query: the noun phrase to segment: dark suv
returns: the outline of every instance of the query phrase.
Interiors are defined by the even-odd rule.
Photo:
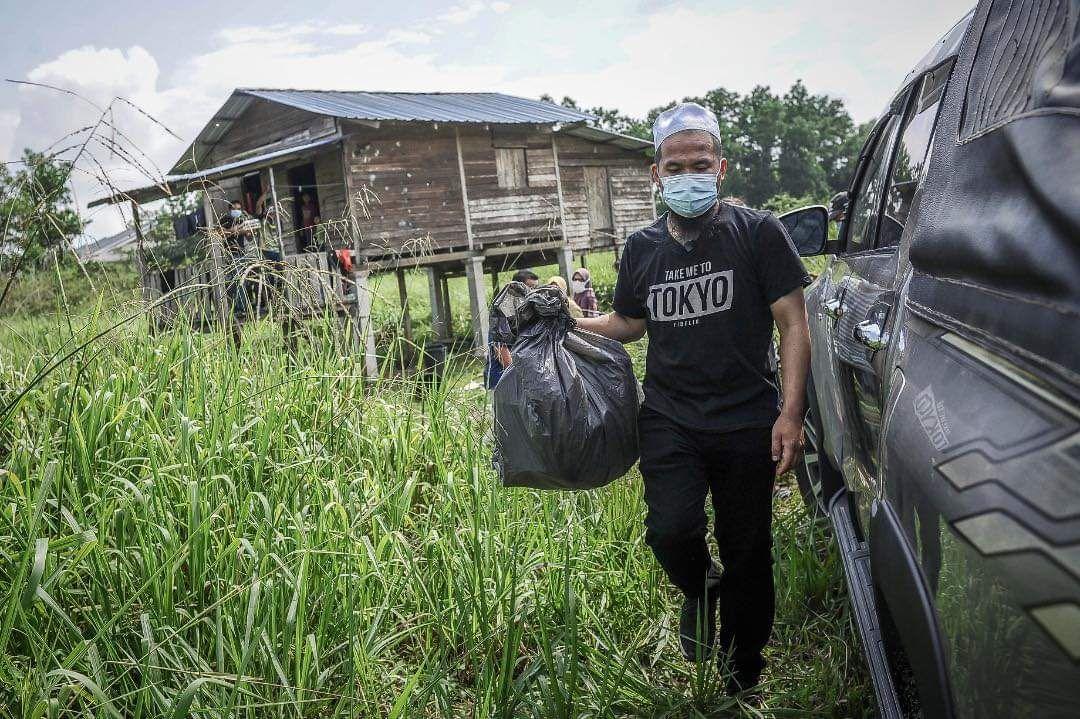
[[[836,240],[825,241],[825,207],[806,208],[783,218],[803,255],[828,254],[826,265],[806,294],[813,353],[806,426],[808,442],[799,482],[812,509],[830,517],[846,569],[848,585],[883,717],[1080,717],[1080,174],[1080,0],[984,0],[940,41],[908,75],[865,143],[849,194],[848,213]]]

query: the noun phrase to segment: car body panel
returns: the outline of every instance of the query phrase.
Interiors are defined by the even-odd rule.
[[[905,324],[905,353],[898,366],[905,382],[895,387],[883,441],[887,500],[914,548],[945,637],[957,717],[1022,716],[1057,717],[1075,716],[1080,700],[1080,649],[1076,636],[1080,626],[1080,424],[1075,413],[1051,392],[1017,383],[1022,371],[999,358],[993,359],[953,334],[910,315]]]
[[[977,151],[956,152],[958,112],[980,40],[988,34],[1001,44],[1011,31],[1007,23],[1034,8],[985,0],[962,20],[906,76],[864,148],[850,191],[852,209],[867,186],[868,164],[876,142],[889,133],[889,115],[903,116],[906,103],[916,108],[921,79],[953,72],[934,118],[931,149],[896,247],[843,254],[852,219],[840,234],[839,249],[807,292],[812,350],[812,406],[816,409],[817,451],[842,474],[858,526],[869,547],[873,578],[912,664],[926,716],[989,717],[1063,717],[1080,715],[1080,416],[1077,383],[1056,359],[1069,355],[1045,336],[1046,318],[1080,314],[1066,304],[1023,299],[1015,287],[996,293],[933,270],[963,268],[954,246],[948,258],[935,258],[926,236],[950,243],[948,226],[926,222],[928,211],[955,219],[963,214],[946,194],[952,188],[979,203],[975,178],[950,185],[948,163],[954,157],[979,167]],[[954,291],[987,298],[986,311],[1000,311],[995,302],[1011,299],[1009,337],[1022,338],[1036,332],[1039,356],[958,322]],[[983,244],[1037,265],[1031,276],[1062,277],[1046,258],[1024,255],[1024,245],[1061,247],[1063,267],[1074,261],[1063,229],[1076,220],[1051,215],[1031,224],[1060,233],[1048,240],[999,232]],[[1011,188],[994,178],[997,227],[1015,231],[1000,208],[1012,191],[1025,212],[1055,213],[1050,201],[1071,208],[1069,190],[1058,187],[1040,194],[1020,181]],[[1041,9],[1027,26],[1049,34],[1060,29],[1046,18],[1080,17],[1079,0],[1066,1],[1068,12],[1047,0],[1033,0]],[[996,130],[1020,148],[1036,127],[1057,131],[1065,113],[1051,118],[1021,116],[1024,127],[984,130],[991,138]],[[857,324],[876,317],[889,336],[876,352],[853,340]],[[962,241],[978,247],[977,216],[962,221]],[[937,314],[930,300],[938,296],[952,302],[953,315]],[[1063,40],[1055,34],[1041,46],[1027,34],[1021,45],[1058,48]],[[1071,286],[1052,287],[1066,303],[1080,281],[1074,273]],[[1028,308],[1038,314],[1026,336],[1021,317]],[[973,309],[967,310],[973,322],[996,326]],[[840,300],[840,317],[832,316],[823,308]],[[1002,144],[971,137],[993,153]],[[1050,291],[1034,283],[1033,298]],[[883,200],[875,224],[887,216]]]

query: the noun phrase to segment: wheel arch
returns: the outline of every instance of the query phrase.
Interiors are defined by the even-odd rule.
[[[826,513],[832,498],[845,486],[842,474],[839,470],[838,458],[830,457],[828,451],[828,441],[820,407],[820,400],[812,371],[807,373],[807,412],[805,424],[814,435],[814,448],[818,455],[818,459],[821,484],[821,494],[819,498],[821,506]]]
[[[898,518],[887,502],[875,500],[871,508],[869,540],[871,572],[879,591],[886,601],[879,611],[888,611],[898,631],[902,647],[911,666],[924,714],[929,717],[953,717],[954,713],[945,642],[929,588],[913,549],[908,541]]]

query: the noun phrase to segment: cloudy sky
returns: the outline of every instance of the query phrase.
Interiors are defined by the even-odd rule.
[[[421,91],[500,91],[529,97],[570,95],[586,106],[602,105],[638,115],[659,104],[719,86],[745,91],[760,83],[782,90],[801,77],[811,90],[842,98],[857,121],[875,116],[910,66],[973,5],[973,0],[783,0],[735,1],[591,0],[460,0],[456,2],[324,0],[318,3],[223,3],[213,0],[109,0],[102,3],[0,0],[6,33],[0,55],[0,77],[50,85],[78,93],[83,99],[40,87],[0,82],[0,160],[16,159],[24,147],[45,148],[98,119],[101,108],[120,96],[110,116],[114,128],[146,155],[138,162],[167,169],[236,86]],[[120,187],[145,183],[128,165],[99,146],[85,162],[101,164]],[[91,235],[104,235],[122,226],[115,209],[92,210]],[[101,190],[86,173],[75,181],[82,206]],[[144,115],[159,119],[175,137]]]

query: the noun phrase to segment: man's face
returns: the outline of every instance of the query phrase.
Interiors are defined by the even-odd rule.
[[[657,182],[666,176],[691,173],[710,174],[718,175],[718,182],[722,180],[726,173],[727,163],[726,159],[718,156],[712,137],[708,132],[697,130],[677,132],[667,138],[661,143],[660,161],[651,166],[652,181]]]
[[[532,278],[527,278],[525,281],[526,286],[531,289],[537,287],[539,283],[538,279]]]

